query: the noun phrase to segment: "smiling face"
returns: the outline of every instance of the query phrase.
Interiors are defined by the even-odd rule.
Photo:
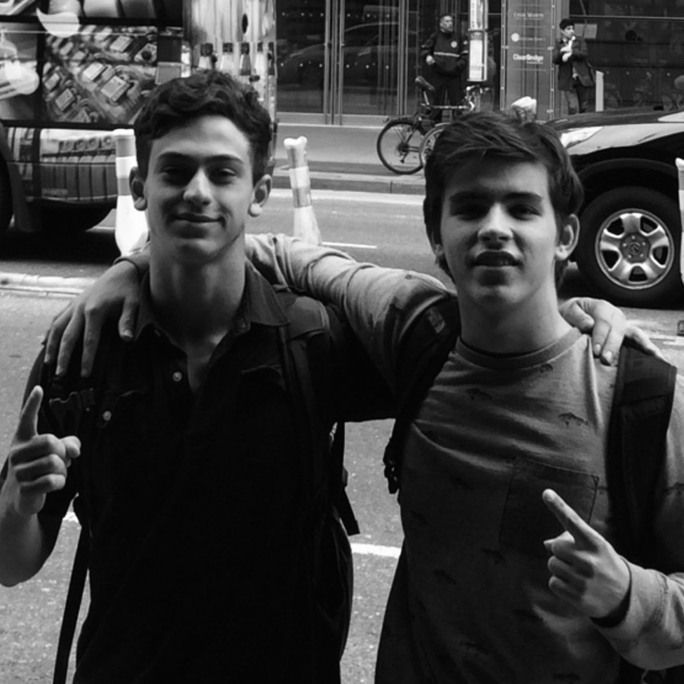
[[[465,306],[472,305],[495,312],[535,301],[546,304],[556,301],[554,266],[556,260],[567,259],[577,239],[577,220],[573,215],[559,228],[550,198],[547,169],[541,164],[533,162],[514,162],[492,157],[465,163],[453,172],[446,184],[444,192],[438,241],[432,240],[432,246],[438,259],[445,264],[454,282],[461,303]]]
[[[198,265],[218,260],[235,244],[242,244],[247,217],[259,215],[270,191],[270,178],[266,175],[254,185],[252,175],[252,158],[250,144],[244,133],[228,118],[218,115],[206,115],[189,121],[183,126],[174,128],[152,142],[147,176],[134,175],[130,181],[136,208],[146,211],[150,229],[152,250],[162,257],[159,262],[178,262]]]

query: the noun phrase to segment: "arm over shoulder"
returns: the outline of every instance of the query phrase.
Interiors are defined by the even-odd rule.
[[[279,235],[272,236],[250,236],[248,243],[248,256],[259,270],[271,281],[284,282],[294,289],[336,306],[346,320],[372,362],[391,387],[397,347],[401,337],[419,314],[435,302],[451,295],[439,281],[429,276],[409,271],[381,267],[368,263],[361,263],[342,252],[309,244],[301,240]]]

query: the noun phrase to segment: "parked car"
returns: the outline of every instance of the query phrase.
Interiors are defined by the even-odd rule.
[[[606,298],[617,303],[636,306],[660,306],[673,303],[684,294],[680,270],[680,251],[682,247],[682,224],[678,199],[678,180],[675,158],[684,158],[684,112],[616,110],[578,115],[549,122],[560,134],[584,186],[585,198],[580,214],[581,226],[579,244],[573,256],[583,274]]]

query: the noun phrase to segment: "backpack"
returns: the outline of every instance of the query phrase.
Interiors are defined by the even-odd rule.
[[[665,441],[671,413],[677,371],[674,366],[637,348],[627,341],[623,345],[619,356],[607,444],[607,471],[608,489],[617,529],[617,546],[627,558],[645,567],[657,567],[650,529],[655,503],[653,496],[654,486],[662,467],[665,454]],[[398,361],[400,380],[398,389],[399,407],[396,420],[384,454],[385,474],[391,494],[399,490],[402,452],[408,429],[435,378],[444,365],[460,331],[460,320],[455,300],[445,297],[413,323],[400,350]],[[684,684],[684,665],[666,671],[645,673],[623,660],[619,683],[640,682],[671,684]]]
[[[333,645],[329,653],[317,652],[316,659],[320,666],[317,681],[339,682],[339,661],[345,647],[352,612],[353,560],[348,536],[360,532],[346,492],[347,474],[343,464],[344,440],[344,423],[337,423],[329,434],[318,428],[325,418],[322,414],[319,397],[314,392],[314,377],[330,380],[324,375],[330,368],[331,343],[329,317],[326,309],[320,302],[282,290],[278,295],[289,324],[278,329],[278,345],[286,384],[296,407],[296,423],[302,450],[308,462],[305,466],[312,477],[312,510],[324,511],[314,528],[312,549],[306,549],[311,555],[310,581],[306,583],[313,593],[313,600],[318,620],[315,625],[330,637],[324,641]],[[66,599],[53,676],[53,684],[64,684],[88,569],[89,533],[82,497],[76,496],[73,506],[81,527]],[[51,408],[62,428],[72,433],[94,406],[91,390],[70,392],[66,401],[51,402]],[[123,359],[109,356],[101,383],[115,375]]]

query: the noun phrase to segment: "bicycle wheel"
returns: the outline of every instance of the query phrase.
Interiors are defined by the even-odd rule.
[[[424,166],[431,152],[440,133],[449,124],[445,123],[440,123],[429,130],[425,135],[419,149],[419,154],[421,166]]]
[[[398,174],[412,174],[423,168],[419,152],[424,136],[418,124],[410,117],[398,119],[390,120],[379,133],[376,145],[377,153],[382,164],[391,171]]]

